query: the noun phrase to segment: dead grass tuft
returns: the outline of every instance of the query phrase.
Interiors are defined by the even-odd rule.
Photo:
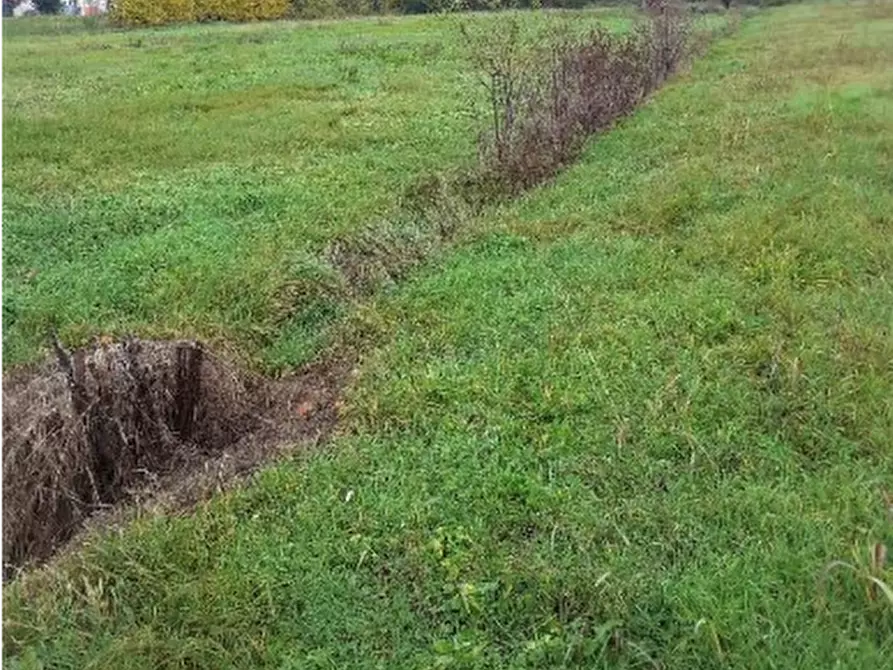
[[[392,219],[369,225],[358,233],[333,240],[325,253],[326,260],[339,272],[349,295],[368,295],[381,286],[399,281],[413,268],[429,259],[440,248],[451,241],[461,228],[479,209],[481,203],[474,200],[476,194],[463,179],[434,175],[416,182],[404,193],[398,210]]]
[[[132,338],[102,344],[69,353],[56,343],[55,358],[29,370],[22,370],[4,379],[3,434],[3,557],[5,570],[48,558],[94,515],[136,495],[139,490],[165,480],[164,490],[176,490],[178,503],[190,504],[219,488],[223,479],[253,469],[286,441],[293,445],[329,432],[337,418],[337,400],[350,363],[324,362],[308,366],[292,377],[271,382],[246,373],[193,341],[148,341]]]

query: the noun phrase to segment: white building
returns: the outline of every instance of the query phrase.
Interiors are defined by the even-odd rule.
[[[108,13],[110,0],[61,0],[60,13],[71,16],[93,16]],[[40,13],[32,0],[22,0],[13,7],[9,6],[13,4],[4,1],[4,16],[20,17],[37,15]]]
[[[36,8],[30,0],[25,0],[13,8],[12,13],[13,17],[18,17],[36,14],[38,13]]]

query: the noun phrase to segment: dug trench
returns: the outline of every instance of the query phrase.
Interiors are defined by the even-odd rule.
[[[142,506],[165,512],[187,509],[217,492],[233,487],[265,463],[324,442],[334,430],[343,393],[358,363],[360,350],[367,345],[361,333],[334,344],[315,361],[276,379],[251,372],[196,340],[154,341],[130,337],[117,341],[103,341],[69,352],[53,337],[51,354],[41,364],[3,376],[3,579],[53,556],[87,525],[100,528],[115,523]],[[408,190],[391,218],[368,225],[349,237],[333,239],[318,262],[323,271],[300,285],[291,301],[297,311],[307,302],[326,300],[355,304],[404,279],[411,269],[427,261],[452,242],[479,209],[470,201],[469,190],[441,177],[424,178]]]
[[[52,354],[41,364],[3,376],[3,579],[21,569],[47,560],[85,527],[147,505],[164,512],[187,508],[221,490],[235,485],[265,462],[325,441],[336,428],[342,396],[359,361],[359,351],[367,345],[360,336],[354,346],[335,345],[329,353],[277,380],[251,373],[197,341],[150,341],[130,337],[68,352],[55,340]],[[604,130],[637,107],[684,59],[685,51],[697,51],[687,19],[661,0],[649,0],[648,24],[631,37],[614,38],[599,30],[581,44],[566,44],[545,70],[545,82],[562,81],[563,85],[529,92],[520,117],[513,96],[503,101],[495,87],[488,94],[505,108],[496,116],[496,133],[482,142],[482,165],[470,173],[421,179],[408,190],[393,217],[330,243],[313,275],[292,285],[287,314],[314,300],[355,303],[394,283],[453,243],[487,207],[545,181],[578,156],[586,136]],[[515,76],[495,59],[482,59],[488,81],[505,83]],[[704,44],[720,34],[696,35]],[[519,127],[506,134],[509,118]],[[600,86],[587,84],[596,76]]]
[[[73,538],[88,521],[128,503],[148,501],[166,511],[187,508],[242,479],[261,464],[287,452],[325,441],[337,422],[339,398],[353,368],[354,358],[349,354],[320,360],[276,381],[249,373],[195,341],[152,341],[128,338],[68,352],[54,342],[55,355],[33,368],[17,371],[3,380],[3,545],[4,579],[26,566],[44,561]]]

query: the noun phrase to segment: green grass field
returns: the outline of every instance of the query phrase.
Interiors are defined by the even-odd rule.
[[[893,568],[870,558],[880,543],[893,549],[893,517],[882,492],[893,488],[893,3],[805,3],[759,12],[640,110],[591,144],[579,164],[551,184],[487,214],[460,246],[350,312],[339,328],[362,332],[369,343],[339,435],[323,450],[265,469],[250,486],[175,518],[149,515],[7,585],[4,593],[4,658],[11,668],[887,668],[893,655]],[[5,103],[6,262],[16,320],[4,335],[17,361],[33,353],[42,315],[59,306],[73,325],[191,329],[254,341],[250,326],[270,323],[266,301],[288,259],[311,252],[333,227],[341,230],[387,207],[410,174],[461,161],[472,151],[469,123],[451,99],[462,87],[449,61],[442,77],[422,75],[422,65],[369,65],[364,77],[414,84],[414,91],[373,95],[353,116],[388,115],[388,110],[426,108],[364,130],[318,123],[319,153],[283,149],[297,113],[280,94],[256,112],[269,122],[256,126],[225,91],[230,64],[205,72],[178,94],[210,108],[181,112],[136,97],[102,118],[133,145],[123,152],[82,117],[72,133],[90,139],[90,150],[107,147],[108,163],[83,182],[66,168],[83,160],[86,145],[67,149],[38,128],[45,106],[86,108],[116,88],[111,50],[89,51],[105,79],[68,65],[80,88],[31,82],[9,64]],[[358,39],[356,25],[398,44],[431,44],[438,19],[321,25],[298,58],[293,26],[171,30],[144,33],[174,54],[205,45],[226,60],[244,36],[265,36],[244,77],[272,78],[259,54],[277,49],[307,63],[306,54]],[[154,252],[165,264],[133,305],[110,291],[123,276],[138,279]],[[152,92],[172,80],[141,51],[129,67],[141,68]],[[136,33],[100,34],[60,44],[107,43],[124,52]],[[164,122],[180,140],[155,146],[149,128]],[[56,42],[8,42],[5,53],[57,48]],[[24,269],[37,258],[47,265],[29,280]],[[227,100],[217,123],[212,101]]]
[[[290,299],[289,286],[303,277],[328,242],[390,213],[404,190],[426,174],[474,161],[476,90],[458,28],[460,17],[438,17],[202,26],[115,32],[57,18],[4,22],[4,362],[14,365],[37,358],[53,327],[68,344],[83,344],[92,336],[131,333],[158,337],[191,336],[230,345],[269,368],[295,364],[311,356],[319,344],[316,331],[329,314],[308,313]],[[623,11],[583,13],[583,25],[599,20],[624,25]],[[547,23],[533,14],[521,15],[531,32]],[[494,17],[475,17],[482,30]]]
[[[161,337],[190,333],[211,340],[225,338],[256,350],[273,341],[288,316],[277,303],[278,291],[328,239],[387,211],[394,195],[417,173],[464,158],[472,149],[468,120],[454,101],[463,86],[448,22],[427,20],[307,24],[285,23],[220,27],[183,27],[146,31],[6,36],[4,84],[5,206],[4,346],[6,362],[31,360],[55,324],[67,341],[80,342],[92,335],[130,330]]]

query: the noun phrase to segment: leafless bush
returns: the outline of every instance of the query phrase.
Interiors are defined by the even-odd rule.
[[[648,28],[646,34],[651,43],[652,62],[655,69],[655,86],[663,82],[676,68],[685,56],[691,32],[690,12],[679,3],[672,0],[645,0],[645,11],[649,19]]]
[[[484,181],[509,194],[528,188],[549,178],[578,155],[587,136],[605,129],[620,117],[628,113],[675,70],[687,53],[691,27],[690,12],[666,0],[647,0],[644,9],[645,20],[628,33],[618,35],[600,27],[584,36],[576,36],[566,30],[550,36],[545,47],[526,43],[517,19],[510,19],[498,34],[474,35],[465,27],[463,32],[488,100],[489,128],[481,140],[481,152]]]

